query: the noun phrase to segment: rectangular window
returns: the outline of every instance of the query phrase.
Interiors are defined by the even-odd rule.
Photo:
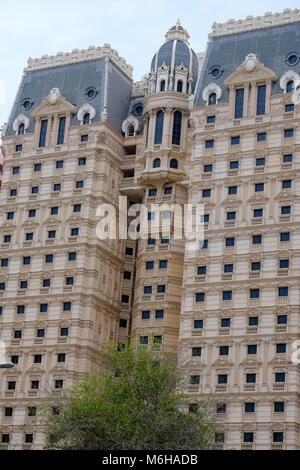
[[[54,184],[53,189],[54,192],[58,192],[61,191],[61,184]]]
[[[292,181],[290,180],[284,180],[286,181],[282,181],[282,189],[291,189],[292,187]]]
[[[221,346],[219,351],[220,355],[221,356],[225,356],[229,355],[229,346]]]
[[[205,300],[205,293],[196,293],[196,302],[204,302]]]
[[[142,314],[142,320],[149,320],[150,318],[150,311],[143,311]]]
[[[149,295],[152,294],[152,286],[145,286],[144,289],[144,293],[145,295]]]
[[[263,192],[264,190],[264,183],[257,183],[259,184],[255,184],[255,192]]]
[[[257,141],[259,142],[266,141],[266,133],[261,133],[257,134]]]
[[[55,239],[56,237],[56,231],[49,231],[48,234],[48,239]]]
[[[166,291],[166,286],[164,285],[158,285],[157,289],[157,293],[165,293]]]
[[[79,234],[79,228],[72,228],[71,231],[71,236],[73,237],[77,237]]]
[[[85,166],[86,164],[86,158],[82,157],[83,158],[79,158],[78,163],[79,166]]]
[[[200,249],[203,250],[208,249],[208,240],[204,240],[203,242],[200,242]]]
[[[123,278],[126,280],[131,280],[131,277],[132,273],[128,271],[124,271]]]
[[[287,325],[287,315],[278,315],[277,320],[277,325]]]
[[[57,161],[56,164],[56,169],[62,169],[64,165],[64,161]]]
[[[69,329],[67,328],[61,328],[61,336],[63,337],[67,337],[69,334]]]
[[[293,155],[291,154],[287,154],[283,156],[283,163],[289,163],[293,161]]]
[[[231,161],[230,164],[230,170],[238,169],[239,167],[239,161]]]
[[[206,275],[207,271],[207,270],[206,266],[200,266],[202,267],[198,267],[198,275]]]
[[[236,220],[236,212],[228,212],[227,215],[227,221]]]
[[[23,260],[23,265],[30,265],[31,263],[31,257],[24,257]]]
[[[71,311],[71,306],[72,306],[71,302],[66,302],[64,303],[63,304],[63,311]]]
[[[281,214],[283,215],[287,215],[291,214],[291,206],[284,206],[282,207],[281,208]]]
[[[281,233],[280,236],[280,241],[283,242],[289,242],[290,240],[290,233],[288,232],[286,233]]]
[[[204,165],[204,173],[209,173],[213,171],[213,165],[209,164],[208,165]]]
[[[231,145],[239,145],[240,143],[240,138],[239,136],[235,136],[231,138]]]
[[[12,189],[10,192],[10,197],[16,197],[17,195],[17,189]]]
[[[77,204],[73,206],[73,212],[76,213],[81,212],[81,204]]]
[[[88,142],[88,135],[82,135],[81,138],[81,142]]]
[[[228,190],[228,194],[231,195],[236,195],[238,190],[237,186],[231,186],[233,187],[229,187]]]
[[[213,148],[214,146],[214,140],[208,140],[206,141],[205,142],[205,147],[206,149]]]
[[[193,385],[199,385],[200,383],[200,376],[198,375],[193,375],[192,377],[191,375],[191,379],[190,383]]]
[[[243,117],[244,96],[244,89],[237,89],[235,95],[235,119],[238,119]]]
[[[127,256],[133,256],[133,248],[127,247],[126,246],[125,253]]]
[[[225,265],[224,266],[224,273],[233,273],[233,264],[227,264]]]
[[[285,112],[293,112],[294,110],[294,104],[287,104],[289,105],[285,105]]]
[[[289,259],[283,259],[285,260],[280,260],[280,266],[279,264],[280,269],[289,269]]]
[[[161,244],[168,244],[170,243],[170,239],[165,237],[162,237],[161,240]],[[156,239],[155,242],[154,244],[156,244]]]
[[[263,217],[263,209],[255,209],[254,212],[254,218],[259,218]]]
[[[8,267],[9,263],[9,260],[7,259],[2,259],[1,262],[1,267]]]
[[[151,262],[146,262],[146,270],[153,270],[154,268],[154,261],[149,261]]]
[[[59,125],[58,134],[57,145],[62,145],[64,142],[65,131],[66,121],[66,117],[61,117],[59,120]]]
[[[224,291],[223,294],[223,301],[231,301],[232,299],[232,291]]]
[[[44,279],[43,282],[43,287],[47,287],[46,288],[51,286],[51,280],[49,279]]]
[[[37,332],[37,337],[40,338],[44,338],[45,336],[45,330],[43,329],[38,329]]]
[[[246,383],[256,383],[256,374],[246,374]]]
[[[48,123],[48,120],[42,120],[41,123],[40,133],[39,146],[40,148],[45,147],[46,143],[46,139]]]
[[[221,328],[230,328],[231,324],[231,319],[229,318],[223,319],[225,318],[221,319]]]
[[[226,239],[225,243],[226,247],[230,247],[235,245],[235,238],[231,237],[233,238],[226,238]]]
[[[228,375],[225,375],[221,374],[223,375],[218,375],[218,384],[227,384],[228,382]]]
[[[172,195],[173,191],[173,188],[171,187],[166,187],[164,190],[164,195]]]
[[[194,329],[203,329],[203,320],[195,320],[194,323]]]
[[[140,339],[140,344],[143,345],[147,345],[148,343],[148,336],[141,336]]]
[[[265,158],[259,158],[257,159],[256,160],[256,165],[257,167],[261,166],[265,166]]]
[[[245,403],[245,413],[255,413],[255,403]]]
[[[14,151],[18,152],[21,152],[22,150],[22,145],[20,144],[18,145],[16,145],[16,150]]]
[[[208,116],[207,119],[207,124],[212,124],[216,122],[216,120],[215,116]]]
[[[257,353],[257,345],[249,345],[247,349],[248,355],[256,355]]]
[[[283,433],[281,432],[274,432],[273,435],[273,442],[276,443],[282,443],[283,441]]]
[[[157,195],[157,189],[150,189],[148,193],[148,196],[151,197],[156,197]]]
[[[289,138],[293,137],[294,133],[294,130],[292,129],[287,129],[285,130],[284,131],[284,136],[285,138]]]
[[[156,310],[155,317],[157,319],[163,319],[164,317],[164,310]]]
[[[65,363],[66,361],[66,354],[62,353],[60,353],[59,355],[58,353],[57,362],[60,363]]]
[[[47,313],[48,311],[48,304],[40,304],[40,313]]]
[[[211,197],[211,189],[207,189],[202,191],[202,196],[203,198],[207,198]]]
[[[260,297],[260,290],[258,289],[251,289],[250,292],[250,298],[252,299],[256,299]]]
[[[28,287],[28,281],[20,281],[20,289],[27,289]]]
[[[46,255],[45,258],[45,263],[52,263],[53,261],[53,255]]]
[[[5,291],[6,287],[5,283],[1,282],[0,285],[0,291]]]
[[[164,260],[162,261],[160,261],[159,266],[160,269],[167,269],[168,267],[168,261]]]
[[[289,293],[289,288],[287,287],[279,287],[278,289],[278,293],[279,297],[288,297]]]
[[[194,347],[196,348],[192,348],[192,356],[195,357],[201,357],[202,349],[201,347]]]
[[[254,271],[260,271],[261,269],[261,262],[252,262],[251,266],[251,270]]]
[[[282,372],[278,373],[276,373],[275,376],[275,382],[278,383],[285,383],[286,381],[286,374]]]
[[[244,433],[244,442],[247,443],[253,443],[254,439],[254,434],[252,433]]]
[[[286,344],[276,344],[276,353],[279,354],[285,354],[286,352]]]
[[[14,167],[12,171],[12,174],[15,175],[20,173],[20,167]]]
[[[84,185],[84,181],[77,181],[76,184],[76,189],[83,189]]]
[[[266,85],[262,85],[257,87],[257,115],[260,116],[265,114],[266,95]]]
[[[275,402],[274,405],[274,412],[277,413],[284,413],[285,409],[284,402]]]
[[[35,209],[33,210],[29,210],[28,216],[30,217],[28,218],[32,218],[36,217],[36,210]]]

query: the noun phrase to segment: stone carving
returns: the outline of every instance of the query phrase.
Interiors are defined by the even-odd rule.
[[[16,118],[13,123],[13,130],[15,131],[16,135],[18,134],[19,126],[22,124],[24,124],[24,132],[29,129],[30,125],[30,120],[25,115],[21,114],[19,114]],[[5,131],[6,133],[6,128]],[[3,127],[5,127],[4,125]]]
[[[205,104],[208,105],[209,97],[212,93],[215,93],[216,95],[216,104],[221,99],[222,95],[222,91],[221,89],[216,83],[212,82],[208,84],[203,91],[202,96],[203,100],[207,103]]]
[[[132,116],[129,116],[123,121],[122,128],[123,133],[124,131],[125,137],[128,137],[130,133],[130,128],[133,128],[134,130],[134,137],[140,129],[140,124],[136,117]]]
[[[81,125],[83,125],[84,117],[86,114],[90,114],[90,121],[91,121],[95,118],[96,114],[96,112],[95,108],[88,103],[86,103],[82,105],[78,111],[77,116],[77,118]]]
[[[284,89],[284,93],[286,93],[287,82],[294,81],[294,88],[296,89],[300,84],[300,78],[298,74],[295,71],[291,70],[286,71],[280,80],[280,86],[283,91]]]

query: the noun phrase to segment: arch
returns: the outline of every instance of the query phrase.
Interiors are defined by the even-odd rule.
[[[166,83],[165,79],[164,81],[163,79],[160,83],[160,91],[163,92],[165,91]]]
[[[95,108],[88,103],[86,103],[82,105],[78,111],[77,116],[77,118],[81,125],[83,125],[85,116],[88,114],[90,115],[90,120],[89,125],[93,119],[94,119],[96,115],[96,111]]]
[[[157,112],[156,119],[156,123],[155,138],[154,143],[155,145],[163,143],[162,142],[163,131],[164,123],[164,111],[161,110]]]
[[[153,162],[153,168],[160,168],[161,166],[161,160],[160,158],[156,158]]]
[[[16,135],[22,135],[26,133],[30,126],[30,119],[24,115],[23,114],[19,114],[14,121],[12,126],[14,131]]]
[[[285,72],[281,78],[280,81],[280,86],[284,93],[290,93],[296,90],[300,84],[300,78],[298,74],[294,71],[292,70],[288,70],[290,71]],[[291,91],[287,91],[288,89],[288,84],[290,88],[291,87],[293,86],[293,90]],[[293,85],[290,84],[290,82],[293,82]]]
[[[125,137],[135,136],[140,129],[140,124],[137,118],[131,115],[130,115],[123,121],[122,126],[122,131],[125,135]]]
[[[182,80],[178,80],[177,85],[177,92],[178,92],[182,93],[183,89],[183,82]]]
[[[174,145],[180,145],[181,139],[182,118],[182,113],[179,111],[175,111],[174,113],[173,124],[172,143]]]
[[[83,120],[83,124],[86,125],[90,124],[91,119],[90,114],[91,113],[86,113],[84,116]]]
[[[179,164],[177,159],[174,158],[170,160],[170,168],[174,169],[178,169]]]

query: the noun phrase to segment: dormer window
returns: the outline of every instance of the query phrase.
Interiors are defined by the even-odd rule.
[[[217,98],[216,93],[211,93],[209,96],[209,100],[208,104],[211,105],[215,105],[217,101]]]
[[[134,126],[132,125],[128,127],[128,137],[133,137],[135,134]]]
[[[21,123],[19,126],[18,131],[18,135],[24,135],[25,131],[25,127],[24,123]]]
[[[286,93],[293,93],[295,91],[294,86],[294,81],[292,80],[288,82],[286,86]]]
[[[183,82],[180,80],[178,80],[177,85],[177,92],[178,92],[182,93],[183,89]]]
[[[87,112],[84,116],[83,120],[83,124],[86,125],[90,124],[90,119],[91,121],[90,116],[90,114],[88,113]]]

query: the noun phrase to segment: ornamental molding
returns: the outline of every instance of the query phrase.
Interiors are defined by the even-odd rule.
[[[96,112],[95,108],[88,103],[84,103],[80,108],[78,111],[77,116],[77,118],[81,125],[83,125],[84,117],[87,114],[91,115],[90,116],[90,121],[91,121],[95,118],[96,114]]]
[[[278,79],[277,75],[269,68],[264,66],[257,58],[255,54],[251,53],[246,56],[246,57],[243,63],[224,81],[224,85],[229,88],[233,88],[241,84],[254,83],[261,80],[273,82],[277,81]]]
[[[122,130],[125,135],[125,137],[128,137],[129,135],[129,131],[130,127],[133,127],[134,129],[134,137],[140,129],[140,124],[137,118],[131,115],[132,116],[128,116],[123,122],[122,126]]]
[[[59,52],[54,56],[43,55],[41,58],[28,58],[27,67],[24,69],[24,73],[40,70],[63,66],[71,64],[104,59],[110,61],[118,68],[132,81],[133,77],[133,67],[127,64],[124,58],[120,57],[118,53],[115,49],[112,49],[110,44],[104,44],[103,47],[90,46],[88,49],[84,50],[75,49],[71,52],[63,53],[65,52]]]
[[[217,101],[216,99],[216,104],[218,104],[218,101],[221,99],[222,95],[222,91],[221,89],[216,83],[212,82],[208,84],[203,91],[202,96],[203,100],[205,101],[207,106],[208,106],[209,96],[213,93],[217,94],[216,95]]]
[[[294,81],[295,87],[296,89],[298,84],[300,84],[300,78],[298,74],[294,71],[292,70],[288,70],[288,71],[284,73],[280,79],[280,81],[279,83],[282,90],[284,90],[284,93],[286,93],[287,82]]]
[[[64,113],[69,114],[74,114],[77,112],[77,108],[67,101],[61,94],[59,88],[53,88],[49,94],[43,102],[32,112],[32,118],[38,118],[42,116],[49,115]]]
[[[30,119],[23,114],[19,114],[14,121],[12,127],[17,136],[18,134],[19,126],[22,124],[24,124],[24,128],[25,134],[28,129],[29,129],[30,125]]]

